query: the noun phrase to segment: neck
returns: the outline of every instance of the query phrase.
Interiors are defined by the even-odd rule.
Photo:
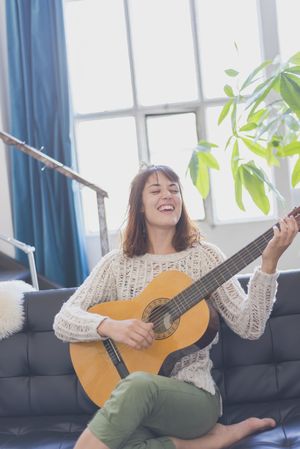
[[[176,252],[175,248],[173,246],[172,241],[175,233],[174,229],[164,230],[157,229],[155,230],[148,231],[148,252],[152,254],[168,254]]]

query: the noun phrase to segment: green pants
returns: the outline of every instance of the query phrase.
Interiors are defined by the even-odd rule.
[[[219,394],[213,395],[192,385],[176,379],[140,372],[134,372],[120,382],[103,408],[98,411],[89,424],[88,427],[94,435],[111,449],[174,449],[174,445],[168,436],[186,439],[192,439],[205,434],[214,426],[220,416],[220,401]]]

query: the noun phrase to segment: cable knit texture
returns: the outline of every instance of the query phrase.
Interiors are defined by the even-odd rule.
[[[196,281],[225,260],[225,256],[216,246],[202,240],[197,246],[173,254],[161,255],[147,254],[129,259],[121,250],[113,250],[102,258],[85,281],[63,306],[61,310],[55,317],[54,328],[57,337],[67,342],[102,340],[96,329],[105,317],[87,312],[91,306],[101,302],[111,300],[123,300],[135,297],[149,284],[154,277],[164,271],[177,270],[185,273]],[[237,280],[233,278],[222,285],[213,293],[209,299],[210,304],[220,313],[231,329],[243,338],[256,339],[260,337],[264,331],[266,322],[270,315],[276,294],[278,273],[270,274],[262,273],[258,267],[252,275],[248,287],[248,294],[246,295]],[[218,335],[213,342],[207,347],[179,360],[174,367],[171,376],[193,384],[213,394],[216,392],[211,374],[212,363],[209,354],[212,345],[217,342]]]

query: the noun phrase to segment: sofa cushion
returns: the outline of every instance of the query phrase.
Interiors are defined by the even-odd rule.
[[[90,415],[57,415],[55,416],[13,417],[7,418],[0,418],[0,449],[73,449],[76,441],[90,419]]]
[[[300,415],[299,415],[285,421],[282,425],[278,425],[276,428],[258,433],[250,436],[231,446],[231,449],[283,449],[287,448],[292,449],[300,449]]]

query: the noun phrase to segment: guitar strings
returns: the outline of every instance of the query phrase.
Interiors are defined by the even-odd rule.
[[[151,316],[151,321],[156,326],[160,325],[165,317],[165,313],[160,308],[168,306],[172,319],[176,318],[176,314],[180,313],[178,317],[184,312],[186,307],[190,308],[194,305],[199,302],[199,297],[203,298],[217,289],[217,288],[228,280],[241,269],[259,256],[271,237],[273,232],[273,227],[230,258],[226,260],[220,265],[216,267],[185,290],[169,300],[163,305],[155,310]],[[227,267],[230,265],[234,266],[230,269]],[[244,254],[245,252],[247,257],[245,259]],[[195,304],[191,303],[196,300]],[[219,275],[220,279],[218,279],[218,271]],[[181,303],[183,307],[181,310]]]
[[[241,254],[233,259],[228,259],[225,261],[226,265],[232,264],[235,268],[234,273],[225,266],[223,267],[220,265],[190,286],[185,290],[166,303],[169,307],[172,318],[176,319],[176,315],[174,318],[174,312],[180,316],[185,311],[185,305],[189,308],[198,303],[200,298],[203,298],[215,290],[241,269],[241,266],[234,264],[235,259],[241,258]],[[154,320],[150,320],[156,324],[159,324],[164,315],[159,308],[150,316]],[[251,258],[245,263],[243,259],[244,266],[248,265],[253,260],[253,254],[251,253]],[[216,275],[213,270],[220,270],[220,279],[217,278],[218,274]],[[259,253],[255,252],[255,259],[260,253],[262,248],[259,248]],[[190,301],[194,299],[195,304]],[[225,268],[228,272],[223,272]],[[182,303],[183,309],[180,308]],[[245,252],[249,251],[247,248]],[[156,319],[160,320],[158,323]]]

